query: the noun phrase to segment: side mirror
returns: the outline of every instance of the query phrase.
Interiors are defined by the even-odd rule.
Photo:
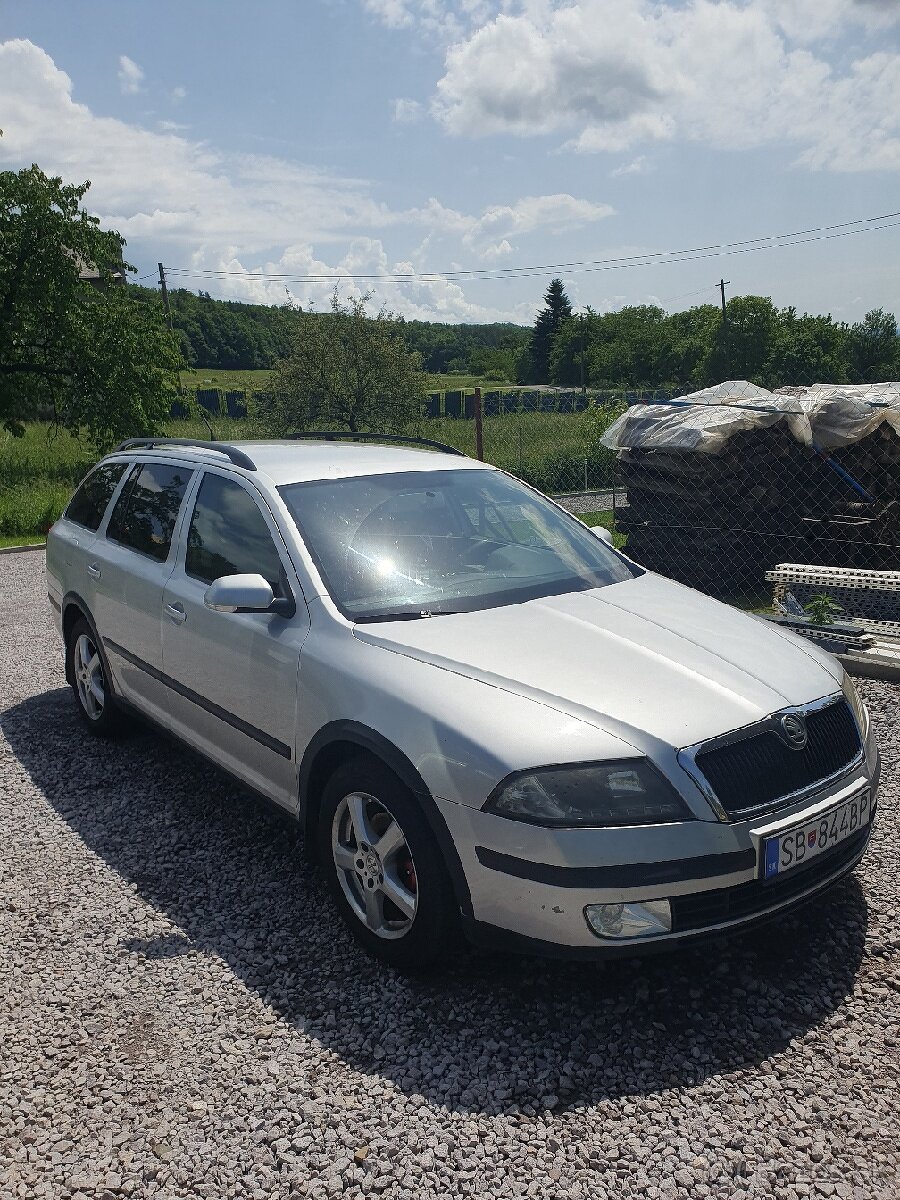
[[[235,574],[217,579],[207,589],[204,596],[204,604],[212,610],[225,613],[246,612],[265,612],[271,610],[275,599],[273,588],[260,574]]]
[[[592,532],[601,540],[612,547],[613,544],[613,538],[612,534],[608,529],[601,525],[592,527]]]

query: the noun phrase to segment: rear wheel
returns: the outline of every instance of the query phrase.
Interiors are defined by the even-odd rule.
[[[85,618],[78,618],[70,630],[66,645],[68,674],[71,679],[80,715],[91,731],[99,736],[110,736],[120,730],[122,721],[121,710],[116,705],[96,636]]]
[[[417,801],[390,770],[373,758],[359,758],[339,768],[326,785],[318,825],[318,856],[338,908],[354,936],[370,954],[394,966],[411,968],[429,966],[445,948],[455,925],[455,910],[449,877],[433,835]]]

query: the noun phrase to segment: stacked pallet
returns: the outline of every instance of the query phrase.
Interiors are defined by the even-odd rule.
[[[761,592],[766,572],[781,561],[878,570],[896,568],[900,558],[900,435],[897,421],[868,422],[869,432],[857,440],[824,450],[813,437],[810,445],[797,438],[797,421],[771,420],[771,409],[760,422],[724,437],[715,454],[697,445],[673,448],[671,432],[656,438],[663,447],[653,448],[654,435],[640,421],[653,420],[653,414],[637,415],[629,437],[623,428],[617,433],[619,481],[627,492],[628,505],[617,514],[617,527],[627,535],[627,554],[648,568],[718,596]],[[697,410],[698,428],[709,421],[709,412]],[[690,443],[686,428],[680,440]]]

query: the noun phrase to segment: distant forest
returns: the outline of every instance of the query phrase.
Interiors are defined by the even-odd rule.
[[[778,309],[768,297],[738,296],[728,302],[724,321],[718,305],[703,305],[670,314],[655,306],[632,306],[610,313],[573,312],[560,280],[552,281],[533,328],[507,324],[448,324],[401,320],[397,323],[410,349],[421,354],[424,371],[437,374],[458,372],[506,382],[601,387],[666,388],[682,392],[730,378],[744,378],[768,387],[817,382],[875,382],[900,378],[900,347],[894,315],[877,308],[853,325],[836,321],[829,315],[798,314],[792,307]],[[286,354],[298,319],[290,308],[214,300],[206,292],[170,291],[173,320],[187,366],[203,369],[269,369]]]
[[[291,308],[215,300],[203,291],[197,294],[181,289],[169,292],[174,326],[180,336],[182,352],[188,367],[203,369],[236,369],[247,370],[272,368],[287,353],[297,320]],[[531,336],[530,329],[512,324],[445,324],[403,320],[401,327],[409,348],[422,356],[424,370],[430,373],[462,372],[511,381],[515,379],[516,365]]]

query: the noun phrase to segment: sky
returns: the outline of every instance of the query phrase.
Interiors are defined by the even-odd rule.
[[[342,295],[371,291],[373,305],[427,321],[532,321],[550,277],[560,274],[575,307],[607,311],[628,304],[660,304],[670,311],[719,300],[718,280],[727,279],[727,295],[769,294],[777,304],[853,322],[877,306],[900,314],[900,218],[806,235],[804,244],[726,255],[709,248],[689,262],[665,252],[726,245],[839,225],[900,211],[900,0],[256,0],[254,4],[227,0],[0,0],[0,167],[17,169],[33,163],[72,182],[92,181],[85,204],[127,240],[126,256],[149,285],[163,260],[171,283],[220,297],[325,308],[336,278]],[[648,264],[611,267],[608,260],[663,254]]]

